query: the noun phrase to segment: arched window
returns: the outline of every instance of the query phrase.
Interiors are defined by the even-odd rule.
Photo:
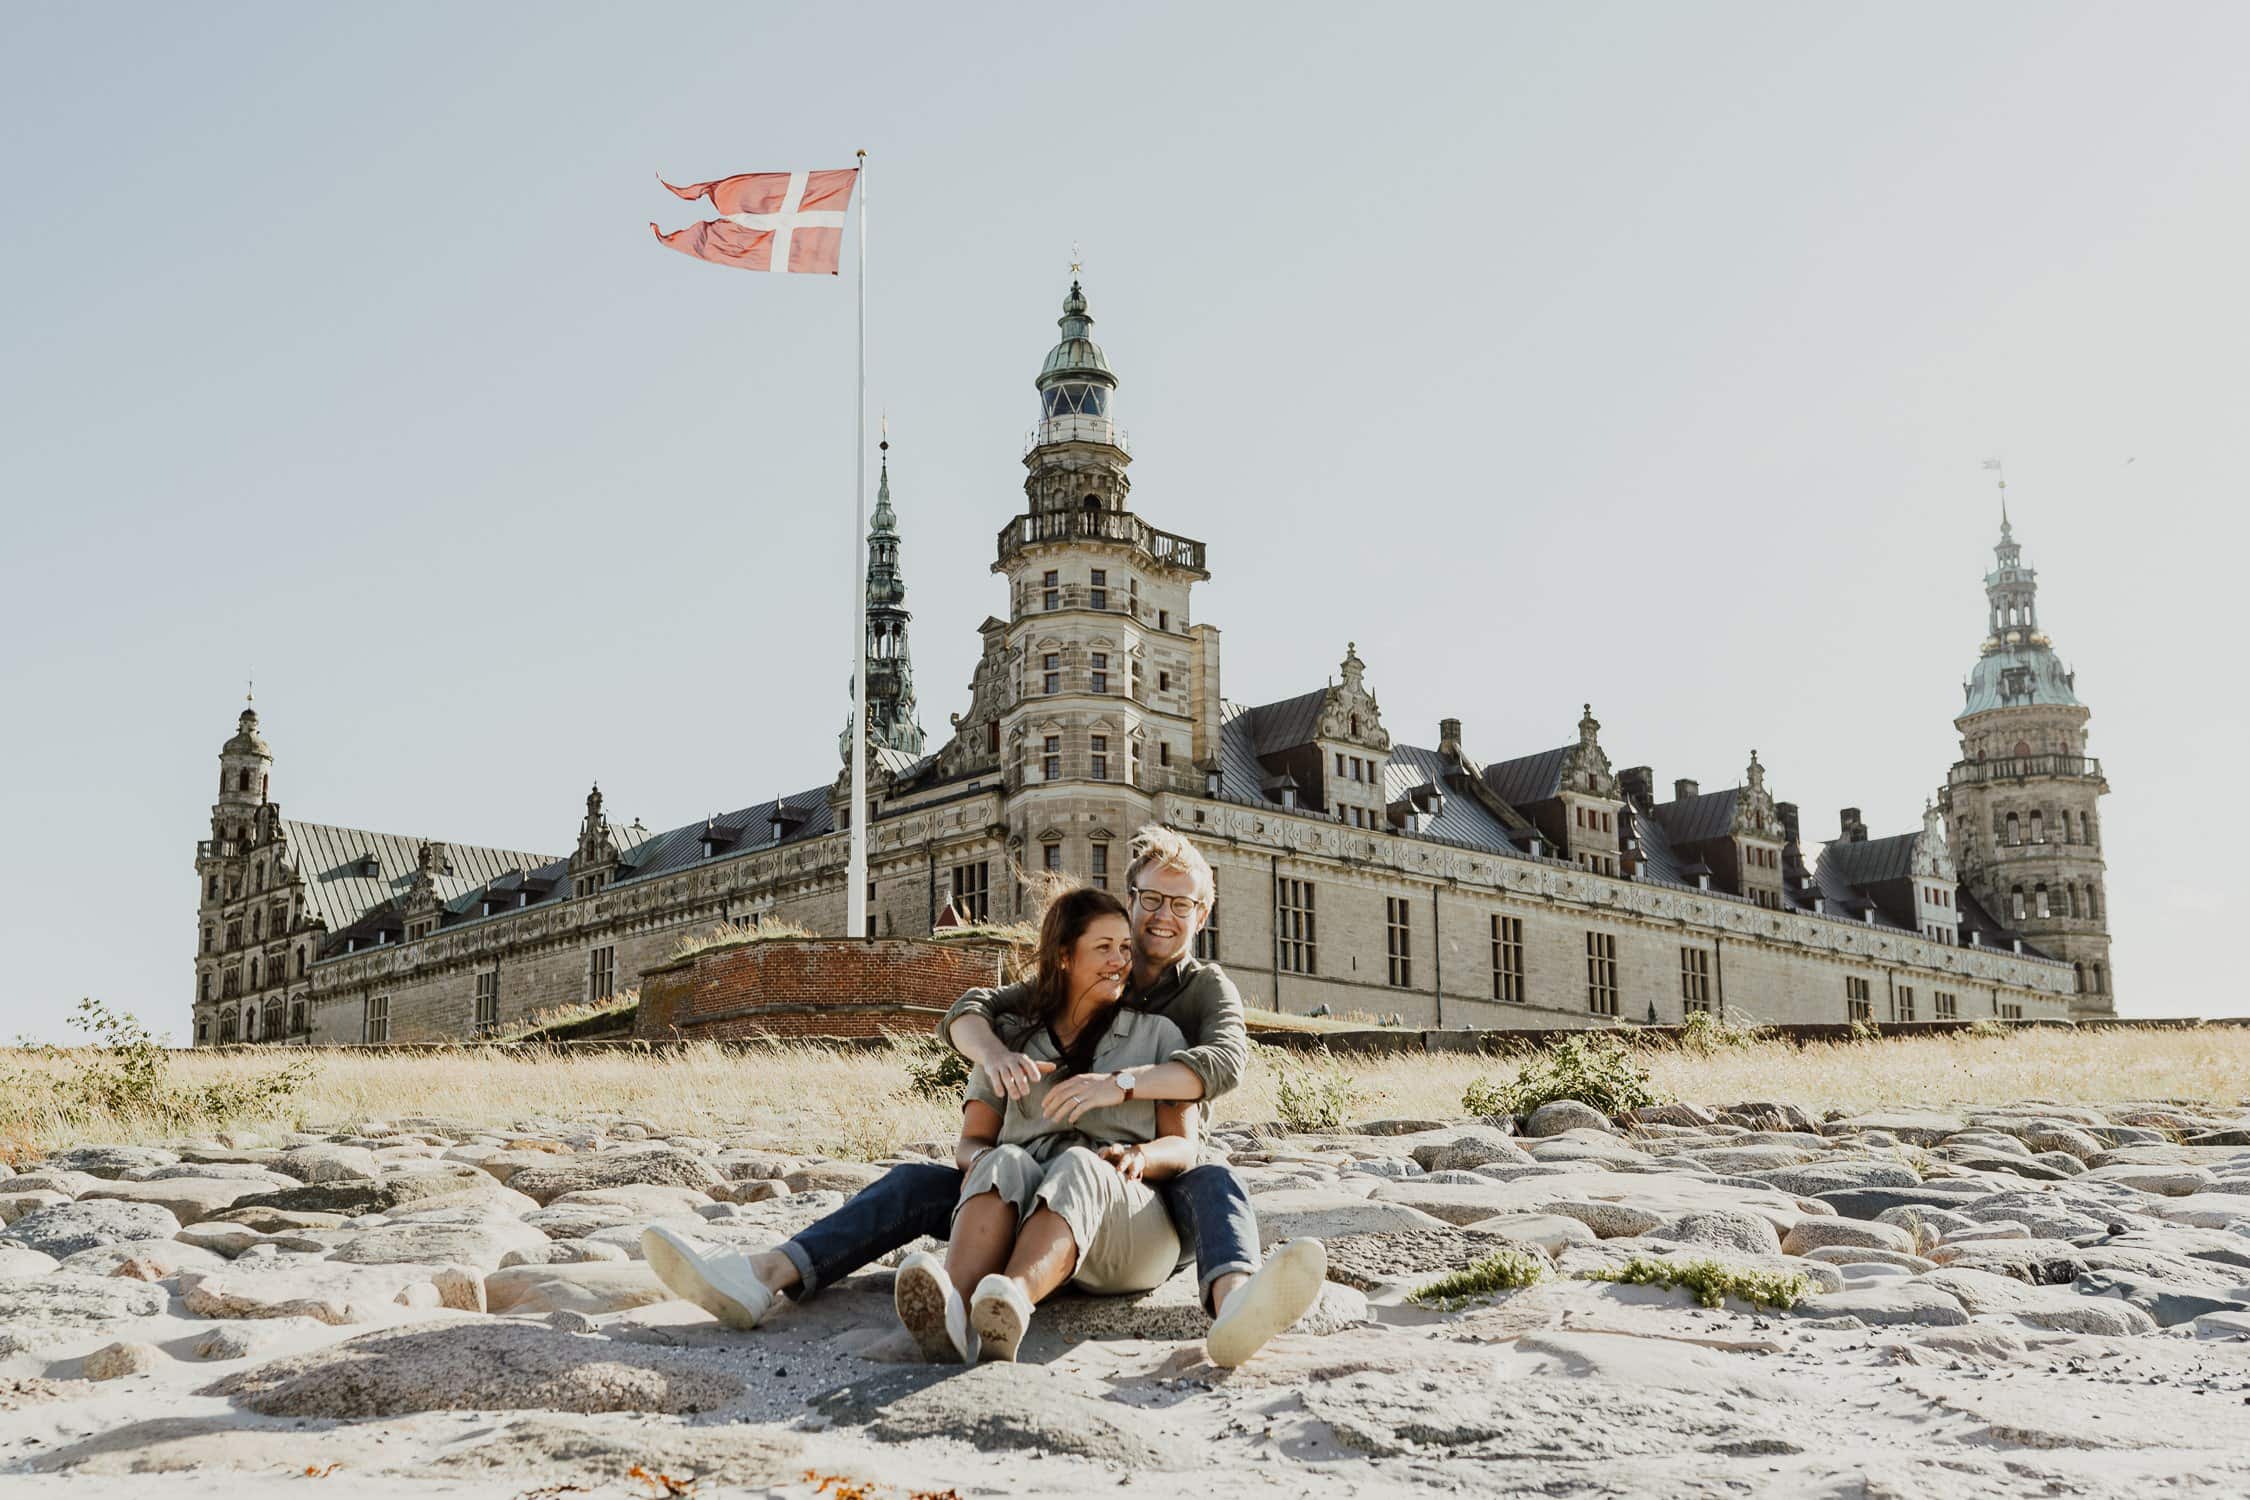
[[[2080,916],[2080,906],[2079,891],[2076,884],[2070,884],[2065,886],[2066,898],[2066,915],[2073,918]]]
[[[267,1001],[264,1007],[261,1023],[260,1035],[264,1040],[271,1041],[280,1038],[282,1027],[282,1001],[276,997]]]
[[[290,1010],[290,1030],[295,1033],[302,1033],[308,1030],[306,1016],[306,1002],[301,998],[292,1002]]]
[[[199,1017],[196,1024],[196,1042],[200,1045],[205,1044],[209,1041],[210,1027],[209,1017]]]
[[[2011,888],[2011,904],[2012,920],[2019,923],[2025,919],[2025,893],[2022,885],[2017,885]]]
[[[2093,981],[2093,989],[2095,993],[2106,993],[2105,980],[2103,966],[2097,963],[2091,966],[2091,973]]]
[[[249,791],[249,773],[246,768],[237,772],[236,789],[245,792]]]
[[[2028,741],[2020,739],[2014,744],[2013,755],[2017,758],[2029,757],[2033,752]]]
[[[2085,965],[2081,962],[2074,964],[2075,982],[2075,988],[2077,992],[2082,993],[2086,992],[2086,974]]]
[[[210,971],[205,971],[199,977],[199,999],[205,1001],[210,1000],[212,986],[211,981],[212,977]]]
[[[238,1017],[234,1010],[230,1008],[221,1013],[219,1041],[222,1045],[234,1043],[237,1039]]]
[[[2030,814],[2029,821],[2030,825],[2031,841],[2036,844],[2045,842],[2045,836],[2043,814],[2041,810],[2035,809]]]
[[[252,941],[262,940],[264,912],[262,908],[253,912],[252,923]]]
[[[2099,901],[2097,895],[2097,888],[2089,883],[2086,892],[2086,916],[2091,920],[2099,920],[2101,916]]]
[[[2020,843],[2020,828],[2018,815],[2012,812],[2006,816],[2006,844],[2015,845]]]
[[[299,946],[296,951],[295,960],[295,970],[297,975],[301,977],[305,974],[307,966],[307,957],[306,950],[303,946]]]
[[[251,990],[256,990],[260,985],[260,962],[257,956],[251,956],[248,967],[248,985]]]
[[[2044,919],[2051,915],[2048,887],[2043,881],[2034,886],[2035,908],[2037,917]]]

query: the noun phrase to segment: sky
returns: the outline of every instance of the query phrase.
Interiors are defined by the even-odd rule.
[[[555,854],[571,847],[590,780],[618,819],[665,827],[829,781],[846,701],[856,403],[853,277],[752,276],[666,254],[648,234],[700,216],[657,183],[868,160],[869,404],[888,415],[922,721],[936,739],[967,701],[980,620],[1004,608],[992,539],[1018,509],[1037,373],[1077,254],[1135,448],[1133,508],[1211,549],[1196,615],[1222,628],[1227,696],[1263,702],[1321,685],[1354,641],[1395,740],[1430,745],[1448,715],[1487,762],[1566,742],[1589,701],[1614,764],[1731,785],[1754,750],[1815,839],[1856,805],[1876,835],[1911,830],[1959,750],[1951,720],[1983,634],[2000,456],[2047,632],[2073,669],[2113,791],[2102,808],[2119,1008],[2143,1016],[2250,1012],[2222,919],[2250,896],[2226,823],[2200,821],[2246,731],[2238,640],[2250,378],[2250,8],[2232,4],[1282,5],[0,6],[0,769],[13,847],[0,865],[0,1035],[57,1039],[82,994],[188,1035],[196,876],[219,752],[251,678],[287,816]]]

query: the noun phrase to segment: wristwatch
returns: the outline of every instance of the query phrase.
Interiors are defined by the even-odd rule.
[[[1114,1079],[1122,1091],[1124,1098],[1128,1101],[1132,1100],[1137,1081],[1135,1073],[1129,1070],[1119,1072],[1114,1075]]]

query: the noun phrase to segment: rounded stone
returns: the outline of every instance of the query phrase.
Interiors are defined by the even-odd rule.
[[[1533,1138],[1557,1135],[1573,1129],[1615,1130],[1609,1117],[1588,1105],[1576,1100],[1563,1099],[1551,1101],[1535,1109],[1525,1121],[1524,1134]]]
[[[62,1204],[45,1208],[14,1221],[0,1236],[0,1241],[16,1243],[60,1259],[104,1245],[136,1240],[172,1238],[180,1227],[179,1220],[167,1209],[156,1204],[103,1200]]]
[[[1771,1222],[1759,1214],[1726,1210],[1709,1210],[1685,1215],[1647,1231],[1648,1238],[1734,1250],[1742,1253],[1770,1255],[1781,1253],[1781,1242]]]
[[[120,1341],[103,1347],[86,1357],[83,1369],[86,1378],[97,1382],[153,1372],[166,1358],[154,1345],[130,1341]]]
[[[1914,1237],[1897,1226],[1871,1221],[1836,1218],[1813,1218],[1800,1221],[1782,1241],[1782,1252],[1791,1255],[1803,1255],[1810,1250],[1825,1246],[1867,1247],[1912,1254],[1916,1247]]]

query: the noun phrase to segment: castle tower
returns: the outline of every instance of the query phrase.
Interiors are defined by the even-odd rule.
[[[2075,695],[2074,680],[2037,626],[2035,570],[2024,565],[2004,507],[1994,570],[1985,577],[1989,632],[1964,690],[1966,702],[1956,721],[1962,752],[1938,798],[1959,879],[1993,915],[2043,950],[2073,963],[2078,979],[2073,1015],[2101,1017],[2115,1014],[2097,800],[2108,789],[2099,761],[2085,754],[2089,710]]]
[[[199,1044],[280,1039],[301,909],[290,888],[294,879],[278,805],[270,800],[271,748],[260,734],[258,714],[247,704],[238,716],[237,731],[221,747],[218,796],[211,808],[210,836],[196,845],[196,869],[199,888],[193,1039]]]
[[[1113,412],[1118,380],[1092,333],[1084,289],[1074,281],[1063,304],[1059,337],[1035,379],[1041,414],[1025,455],[1027,509],[1001,530],[993,569],[1008,579],[1010,606],[1004,630],[987,631],[987,665],[1012,688],[986,725],[963,722],[962,734],[989,733],[1009,787],[1011,854],[1026,868],[1064,870],[1120,890],[1129,832],[1151,817],[1158,792],[1199,790],[1203,776],[1193,765],[1201,700],[1209,697],[1216,736],[1216,632],[1190,627],[1190,591],[1207,574],[1202,543],[1158,530],[1129,510],[1129,448]]]
[[[908,632],[910,612],[903,607],[906,591],[899,563],[900,537],[889,491],[886,438],[881,442],[882,460],[878,495],[868,537],[865,668],[868,674],[867,711],[873,745],[918,757],[924,752],[924,733],[918,722]],[[848,763],[850,754],[850,716],[840,739],[840,750]]]

